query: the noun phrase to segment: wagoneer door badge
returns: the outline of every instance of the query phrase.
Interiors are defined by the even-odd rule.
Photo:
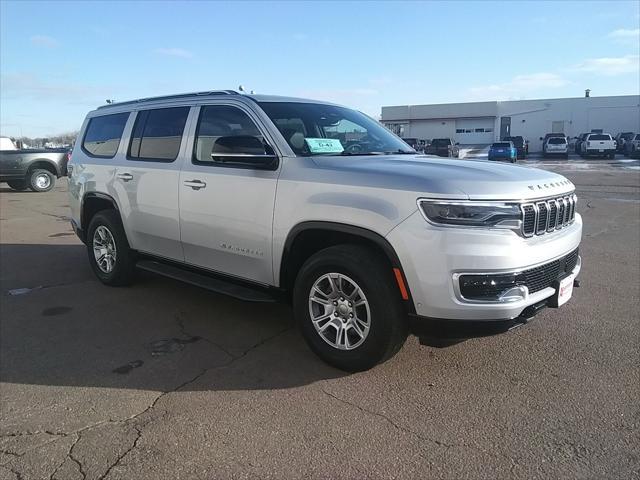
[[[234,245],[227,244],[223,242],[220,244],[220,248],[230,251],[234,253],[250,256],[256,256],[260,257],[264,256],[263,251],[256,249],[247,248]]]

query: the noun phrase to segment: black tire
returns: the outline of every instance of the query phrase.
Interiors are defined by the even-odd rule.
[[[136,254],[130,247],[128,242],[118,213],[114,210],[104,210],[97,213],[90,221],[86,239],[87,251],[90,264],[95,274],[102,283],[112,286],[126,286],[133,282],[135,275]],[[94,236],[98,227],[104,227],[110,234],[115,244],[115,261],[110,271],[106,272],[99,266],[94,253]]]
[[[47,170],[43,169],[35,169],[30,172],[28,178],[28,185],[31,190],[35,192],[46,192],[51,190],[54,188],[56,180],[56,176]]]
[[[8,181],[7,183],[11,189],[18,191],[22,191],[27,190],[28,186],[25,180],[11,180],[13,181]]]
[[[299,272],[294,286],[293,299],[294,313],[306,341],[314,353],[330,365],[345,371],[353,372],[366,370],[392,357],[403,346],[408,334],[408,319],[402,305],[396,281],[391,268],[385,260],[373,250],[355,245],[339,245],[327,248],[315,254],[306,261]],[[360,345],[350,350],[341,350],[329,344],[316,329],[312,322],[310,310],[310,293],[317,280],[327,273],[339,273],[353,280],[361,289],[368,302],[370,315],[369,322],[369,331]],[[328,317],[335,322],[338,318]]]

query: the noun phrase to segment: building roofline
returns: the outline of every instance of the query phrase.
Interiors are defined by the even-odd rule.
[[[414,107],[425,107],[451,105],[453,104],[458,105],[468,105],[491,104],[495,104],[516,102],[537,101],[542,102],[546,101],[569,100],[578,100],[583,99],[588,101],[600,99],[640,97],[640,95],[634,94],[629,94],[625,95],[592,96],[588,97],[581,96],[579,97],[567,97],[545,98],[516,99],[514,100],[493,100],[469,102],[447,102],[428,104],[419,104],[385,105],[380,108]]]

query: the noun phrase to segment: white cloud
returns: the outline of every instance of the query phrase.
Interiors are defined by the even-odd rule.
[[[33,99],[38,101],[67,102],[67,103],[76,101],[87,102],[92,102],[107,95],[111,90],[100,87],[78,84],[66,81],[55,82],[47,78],[45,79],[36,74],[28,73],[16,73],[12,74],[2,74],[0,77],[0,92],[3,98],[24,100],[27,99]]]
[[[545,89],[559,88],[565,86],[570,82],[555,73],[543,72],[531,74],[521,75],[514,76],[510,81],[502,83],[473,87],[469,89],[469,96],[477,100],[502,100],[516,98],[522,98],[534,92]]]
[[[163,55],[183,58],[190,59],[196,56],[191,52],[187,50],[179,48],[160,48],[155,50],[155,54],[156,53]]]
[[[638,46],[640,39],[640,28],[632,29],[626,29],[622,28],[613,31],[608,34],[607,37],[618,43]]]
[[[579,64],[575,65],[571,70],[607,76],[615,76],[630,73],[634,73],[640,70],[640,55],[626,55],[621,57],[606,57],[587,59]]]
[[[55,48],[59,46],[59,42],[52,37],[45,35],[35,35],[30,38],[31,43],[36,46],[40,47],[49,48]]]

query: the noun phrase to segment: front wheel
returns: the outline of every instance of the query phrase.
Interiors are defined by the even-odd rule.
[[[51,190],[55,186],[56,178],[52,173],[47,170],[41,169],[35,169],[30,173],[29,178],[29,187],[32,191],[37,192],[46,192]]]
[[[122,286],[130,284],[134,280],[135,268],[135,253],[130,248],[118,213],[113,210],[105,210],[96,214],[91,221],[87,233],[87,251],[91,267],[95,274],[102,283],[113,286]]]
[[[304,337],[311,349],[327,363],[339,369],[352,372],[367,370],[393,356],[404,345],[408,332],[408,321],[402,307],[395,280],[390,266],[375,251],[356,245],[338,245],[320,251],[307,260],[297,276],[293,296],[294,312]]]

